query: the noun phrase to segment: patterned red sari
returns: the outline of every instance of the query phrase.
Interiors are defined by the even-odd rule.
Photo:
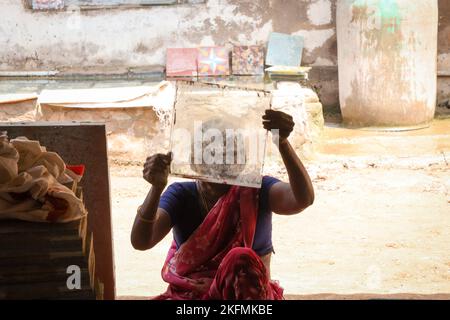
[[[194,300],[198,299],[229,300],[244,300],[248,299],[265,300],[278,300],[283,299],[283,290],[276,281],[271,281],[267,271],[260,257],[251,249],[256,227],[258,196],[258,189],[233,186],[214,206],[201,224],[185,243],[177,250],[174,242],[168,253],[162,272],[162,279],[170,284],[165,294],[153,298],[159,300]]]

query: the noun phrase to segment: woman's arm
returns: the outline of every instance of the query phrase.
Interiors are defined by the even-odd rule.
[[[147,250],[152,248],[158,243],[167,235],[171,228],[171,221],[169,215],[162,209],[158,208],[160,197],[164,189],[167,184],[167,180],[171,158],[170,154],[164,155],[158,154],[148,158],[145,164],[143,173],[144,179],[151,183],[152,187],[146,197],[143,204],[138,208],[131,234],[131,242],[134,248],[138,250]]]
[[[282,142],[280,142],[279,149],[284,163],[286,167],[289,179],[289,184],[282,182],[274,184],[270,190],[269,195],[269,201],[272,211],[278,214],[288,215],[298,213],[314,203],[314,190],[308,173],[287,139]]]
[[[278,214],[287,215],[295,214],[300,212],[314,203],[314,189],[310,178],[304,166],[289,142],[288,138],[294,127],[294,123],[292,117],[285,113],[279,111],[267,110],[263,120],[264,128],[271,130],[279,129],[279,136],[278,147],[289,177],[289,184],[281,182],[274,184],[271,188],[269,194],[269,202],[272,211]]]
[[[152,187],[147,196],[143,204],[137,212],[134,222],[131,235],[131,243],[135,249],[144,251],[152,248],[164,238],[168,234],[171,229],[171,221],[169,215],[162,209],[158,208],[159,200],[163,190]]]

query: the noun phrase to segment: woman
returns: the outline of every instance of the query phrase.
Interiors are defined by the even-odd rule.
[[[164,238],[173,227],[174,240],[162,271],[163,279],[170,284],[167,291],[155,299],[283,299],[283,289],[275,282],[270,280],[270,258],[273,251],[271,237],[271,213],[286,215],[295,215],[314,203],[314,192],[312,183],[306,170],[287,139],[295,126],[291,116],[280,111],[266,110],[263,120],[263,125],[266,130],[279,130],[278,148],[288,173],[289,183],[285,183],[271,177],[265,176],[260,189],[248,188],[197,181],[173,184],[162,194],[167,184],[171,155],[156,154],[147,159],[143,172],[144,179],[153,185],[143,204],[139,207],[132,230],[131,241],[134,248],[138,250],[147,250],[152,248]]]

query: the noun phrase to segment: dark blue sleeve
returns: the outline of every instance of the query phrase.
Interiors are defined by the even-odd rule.
[[[269,192],[272,186],[276,183],[280,182],[280,180],[276,178],[269,176],[264,176],[262,180],[262,184],[260,192],[260,200],[259,204],[261,209],[263,209],[263,211],[270,211],[269,194]]]
[[[254,250],[261,256],[265,255],[273,251],[272,238],[272,213],[270,208],[269,199],[269,194],[270,188],[276,183],[281,181],[277,179],[269,176],[264,176],[263,178],[259,196],[259,210],[253,247]]]
[[[171,221],[171,227],[177,224],[179,220],[179,215],[181,211],[183,204],[183,197],[184,193],[181,184],[177,183],[173,183],[167,188],[165,192],[161,195],[159,203],[159,208],[163,209],[169,214]]]

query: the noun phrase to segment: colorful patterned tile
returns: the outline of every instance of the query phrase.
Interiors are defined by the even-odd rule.
[[[268,49],[266,59],[266,65],[273,66],[290,66],[297,67],[301,65],[303,46],[304,48],[304,38],[301,36],[294,36],[286,34],[276,33],[272,33],[269,40]]]
[[[232,56],[232,71],[234,75],[264,75],[264,47],[260,46],[234,46]]]
[[[229,51],[224,47],[202,47],[198,49],[198,56],[197,60],[198,66],[198,72],[199,76],[218,76],[229,75],[230,71],[229,64]]]
[[[196,48],[168,48],[167,51],[166,74],[167,77],[193,77],[197,76],[197,58],[198,52]]]

